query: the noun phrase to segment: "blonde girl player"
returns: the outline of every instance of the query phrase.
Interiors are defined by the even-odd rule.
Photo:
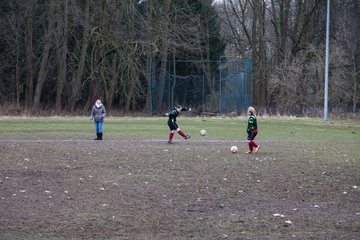
[[[168,125],[170,129],[170,131],[168,141],[169,144],[171,144],[174,142],[172,141],[174,134],[175,129],[178,133],[180,135],[186,140],[190,138],[190,136],[185,134],[178,126],[176,122],[176,119],[180,112],[183,111],[191,111],[191,108],[182,107],[181,105],[178,105],[175,107],[167,113],[165,115],[169,117],[168,121]]]
[[[256,112],[254,108],[250,106],[247,111],[247,115],[249,116],[248,121],[247,128],[247,132],[248,136],[247,137],[249,149],[250,150],[246,151],[246,154],[252,154],[253,152],[255,153],[259,151],[260,147],[258,144],[256,144],[254,140],[258,132],[256,114]]]

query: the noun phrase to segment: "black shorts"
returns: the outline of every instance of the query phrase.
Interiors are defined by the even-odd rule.
[[[258,132],[249,132],[248,135],[247,140],[254,140]]]
[[[171,131],[179,129],[178,128],[178,124],[177,126],[176,121],[174,122],[170,120],[168,120],[168,125]]]

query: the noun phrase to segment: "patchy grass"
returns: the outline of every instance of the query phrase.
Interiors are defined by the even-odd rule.
[[[264,118],[258,117],[258,123],[260,132],[257,138],[262,139],[279,141],[283,140],[298,141],[317,140],[315,141],[340,140],[344,140],[351,141],[360,139],[360,121],[352,120],[332,120],[325,124],[321,119],[277,118]],[[2,117],[0,120],[0,133],[2,136],[15,137],[19,136],[28,137],[39,135],[66,138],[93,136],[94,129],[93,122],[86,117],[75,117],[23,118],[12,118]],[[246,140],[246,135],[245,131],[247,122],[247,117],[229,118],[195,118],[179,117],[177,122],[181,129],[182,129],[196,139],[202,139],[199,133],[201,129],[206,129],[207,133],[207,138],[216,139]],[[130,137],[153,138],[166,138],[168,133],[167,118],[110,118],[105,119],[104,128],[104,133],[110,138]]]

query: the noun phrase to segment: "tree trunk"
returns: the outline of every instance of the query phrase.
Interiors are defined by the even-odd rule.
[[[16,90],[16,105],[18,109],[20,106],[20,86],[19,82],[20,76],[19,62],[20,56],[20,45],[18,37],[18,34],[16,34],[16,40],[15,38],[16,44],[16,61],[15,72]],[[20,29],[19,26],[19,22],[17,22],[18,29]]]
[[[57,83],[56,100],[55,107],[56,113],[60,114],[61,110],[62,104],[61,98],[62,100],[63,87],[66,80],[67,66],[67,53],[68,51],[67,46],[67,42],[68,20],[68,0],[63,0],[64,6],[64,15],[63,17],[64,21],[62,30],[63,30],[62,38],[59,38],[63,41],[63,45],[60,49],[60,53],[58,56],[59,65]]]
[[[43,86],[46,80],[48,69],[49,55],[50,49],[52,45],[52,41],[51,37],[53,34],[55,17],[54,14],[54,8],[53,4],[55,4],[55,2],[50,2],[49,5],[48,26],[46,30],[45,29],[44,42],[44,46],[42,56],[38,78],[35,90],[33,103],[32,110],[37,112],[40,108],[40,103]]]
[[[143,110],[145,112],[150,112],[148,113],[152,114],[152,59],[153,61],[152,57],[151,50],[148,49],[146,55],[146,74],[147,90],[146,98],[145,102],[145,106]]]
[[[171,0],[165,0],[164,2],[163,25],[164,25],[163,30],[163,34],[161,37],[161,62],[159,78],[158,98],[157,99],[157,112],[161,112],[163,107],[163,100],[165,85],[166,72],[169,43],[169,38],[168,40],[169,32],[169,26],[170,22],[169,13],[171,5]]]
[[[357,43],[354,52],[354,67],[355,73],[354,80],[355,84],[354,89],[354,93],[353,112],[355,115],[357,107],[358,106],[359,98],[359,91],[358,93],[360,78],[360,30],[360,23],[359,25],[360,19],[360,14],[357,14],[356,20],[357,22],[356,37]],[[359,13],[360,11],[360,5],[359,1],[356,1],[355,3],[354,12]]]
[[[360,70],[357,70],[356,61],[356,56],[354,56],[353,59],[353,71],[351,75],[352,75],[353,83],[353,100],[352,113],[355,114],[356,114],[356,110],[358,99],[358,83],[360,76]],[[358,46],[357,48],[359,48]]]
[[[33,38],[33,0],[27,0],[26,5],[26,14],[25,12],[26,18],[25,40],[26,46],[26,61],[25,65],[26,79],[25,105],[27,107],[31,107],[33,99],[33,74],[34,76],[33,67],[33,46],[32,42]]]
[[[210,42],[209,29],[207,25],[205,28],[206,29],[205,36],[205,54],[206,54],[204,59],[203,57],[203,63],[205,66],[205,74],[207,83],[209,90],[211,102],[212,105],[209,107],[211,107],[210,111],[216,111],[218,108],[218,102],[216,97],[215,80],[212,75],[211,70],[210,48]]]
[[[133,79],[129,80],[131,81],[131,85],[130,85],[126,96],[125,103],[124,111],[127,112],[129,112],[130,108],[130,105],[133,98],[134,90],[134,81]]]
[[[98,99],[104,102],[106,100],[106,96],[103,96],[103,91],[101,88],[102,78],[104,81],[104,88],[106,88],[106,81],[103,77],[104,64],[106,56],[105,41],[106,36],[107,38],[106,31],[106,18],[105,14],[106,8],[106,3],[104,0],[101,5],[100,18],[97,26],[93,28],[93,33],[91,36],[92,52],[90,60],[91,60],[91,67],[90,72],[91,70],[90,79],[91,82],[90,87],[90,93],[89,97],[93,103]]]
[[[253,2],[252,9],[253,15],[251,42],[254,64],[253,68],[254,72],[253,77],[253,89],[254,103],[255,105],[264,106],[266,105],[267,91],[266,77],[267,75],[267,60],[266,56],[265,35],[265,3],[261,0],[257,0]]]
[[[111,109],[112,107],[113,100],[115,93],[116,86],[118,75],[119,75],[118,72],[117,53],[113,54],[111,70],[111,78],[109,84],[108,90],[106,92],[106,98],[107,108]]]
[[[276,53],[277,59],[276,66],[280,66],[284,59],[286,54],[286,46],[288,34],[289,21],[290,5],[291,0],[283,0],[279,1],[277,0],[273,0],[271,1],[272,11],[272,19],[271,21],[273,25],[275,33],[276,41]],[[277,11],[277,7],[279,8],[279,12]]]
[[[70,100],[70,108],[71,112],[74,112],[76,105],[77,101],[81,98],[81,86],[82,80],[84,73],[86,56],[89,42],[90,10],[90,6],[89,0],[85,0],[84,22],[83,36],[82,40],[81,49],[78,66],[75,76],[72,80],[72,88]]]
[[[266,30],[265,22],[265,10],[266,12],[265,1],[261,0],[258,7],[259,24],[259,28],[260,30],[258,34],[259,34],[259,53],[260,69],[259,67],[260,73],[258,95],[258,102],[257,104],[261,106],[266,106],[267,92],[267,84],[268,66],[266,46],[265,39],[265,28]]]
[[[177,80],[176,69],[176,52],[174,49],[173,56],[173,81],[171,89],[171,106],[174,106],[175,105],[175,101],[174,96],[175,88]]]
[[[153,115],[152,103],[153,99],[152,98],[152,83],[153,69],[154,51],[153,47],[152,42],[151,42],[150,46],[147,46],[145,51],[146,55],[146,75],[147,91],[145,103],[145,106],[143,110],[144,112],[148,112]],[[153,16],[154,10],[153,1],[151,0],[147,0],[146,3],[147,18],[146,19],[148,25],[151,26],[153,25]]]
[[[100,67],[99,62],[97,51],[98,46],[94,43],[92,52],[94,52],[91,55],[92,62],[90,71],[91,71],[90,75],[90,79],[89,92],[88,99],[87,103],[91,102],[95,102],[96,99],[100,99],[100,92],[99,67]],[[86,105],[84,111],[90,107]]]
[[[161,62],[159,78],[158,96],[157,101],[157,106],[156,108],[157,112],[161,112],[162,110],[163,104],[163,100],[165,87],[166,69],[167,65],[168,47],[168,43],[166,37],[163,38],[164,42],[163,43],[161,52],[162,52]]]

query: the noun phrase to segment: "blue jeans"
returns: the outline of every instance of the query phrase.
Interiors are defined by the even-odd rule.
[[[97,133],[102,133],[103,131],[102,126],[103,128],[103,121],[95,121],[96,134]]]

